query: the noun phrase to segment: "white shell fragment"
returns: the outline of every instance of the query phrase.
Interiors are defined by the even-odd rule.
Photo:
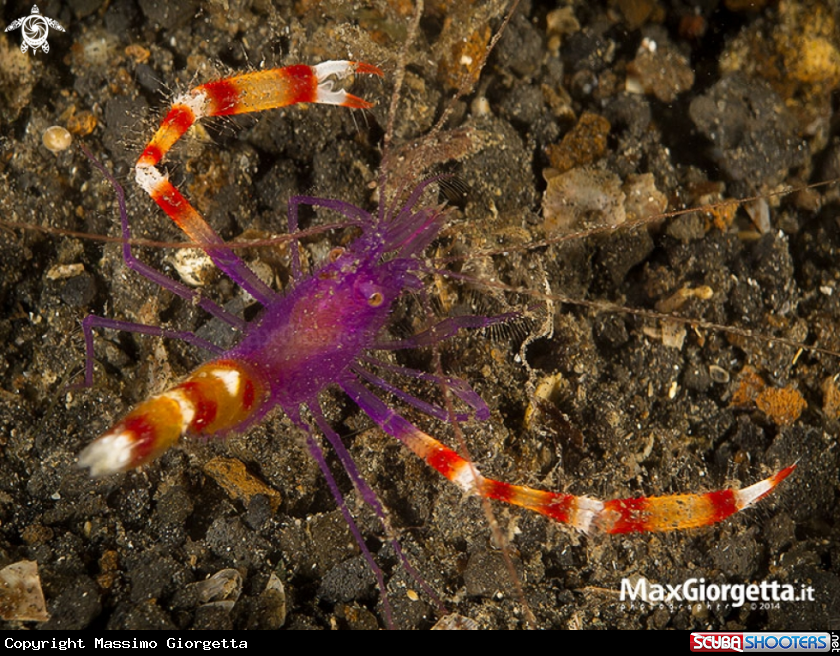
[[[68,279],[80,275],[84,272],[84,265],[80,263],[76,263],[72,264],[61,264],[53,266],[47,271],[46,276],[49,280],[59,280]]]
[[[543,198],[544,231],[549,235],[566,234],[600,227],[621,225],[627,219],[624,205],[626,197],[621,187],[621,180],[612,172],[588,168],[574,168],[564,173],[550,177]]]
[[[479,630],[479,625],[475,620],[455,613],[442,616],[432,628],[432,630],[455,630],[459,631],[474,630]]]
[[[9,621],[31,621],[44,622],[50,619],[46,609],[45,599],[42,591],[37,562],[33,561],[20,561],[7,566],[0,571],[0,618]]]
[[[228,568],[219,571],[207,579],[189,585],[196,592],[199,603],[204,604],[220,604],[230,609],[241,594],[243,582],[241,574],[237,570]]]
[[[183,282],[194,287],[204,286],[213,280],[216,274],[216,269],[210,257],[202,251],[195,249],[179,249],[166,260],[175,268]]]

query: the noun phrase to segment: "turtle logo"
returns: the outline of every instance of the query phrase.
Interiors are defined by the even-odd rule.
[[[30,15],[14,20],[4,31],[9,32],[21,27],[23,42],[20,47],[21,51],[26,54],[28,47],[33,48],[33,53],[37,52],[38,48],[41,47],[44,53],[49,52],[49,45],[47,39],[50,27],[63,32],[66,30],[55,20],[41,15],[37,5],[33,5]]]

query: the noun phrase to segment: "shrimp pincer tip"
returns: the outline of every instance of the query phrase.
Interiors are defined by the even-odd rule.
[[[772,479],[774,486],[777,485],[791,474],[796,469],[798,465],[798,461],[783,469],[773,476]]]
[[[734,493],[736,503],[738,510],[751,506],[767,496],[786,478],[793,472],[797,465],[795,463],[777,472],[772,476],[757,483]]]
[[[341,103],[341,106],[353,109],[369,109],[375,106],[375,103],[370,102],[351,94],[345,94],[345,97]]]
[[[323,62],[312,67],[319,84],[332,77],[341,80],[356,74],[368,74],[382,76],[383,72],[377,67],[367,63],[341,60],[342,61],[329,61]]]
[[[383,71],[379,68],[371,64],[364,62],[350,62],[354,67],[355,73],[360,74],[364,74],[380,76],[380,77],[384,76]]]
[[[112,434],[107,434],[93,442],[80,453],[78,459],[78,467],[89,469],[91,477],[98,478],[106,475],[123,471],[127,468],[132,459],[132,435],[123,432]]]

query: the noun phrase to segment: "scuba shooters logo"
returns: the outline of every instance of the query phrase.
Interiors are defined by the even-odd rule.
[[[799,652],[819,652],[840,651],[832,647],[838,643],[836,632],[768,632],[760,633],[746,632],[740,633],[736,632],[720,633],[704,632],[702,633],[692,633],[690,639],[690,651],[695,652],[778,652],[782,653]]]
[[[696,652],[743,652],[743,635],[739,633],[692,633],[690,647],[691,651]]]

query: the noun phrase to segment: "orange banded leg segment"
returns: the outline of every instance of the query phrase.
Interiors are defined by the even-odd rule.
[[[207,116],[220,116],[262,111],[303,102],[330,104],[353,108],[369,108],[372,104],[335,86],[357,73],[383,75],[378,68],[362,62],[330,61],[314,66],[298,65],[249,73],[204,84],[177,98],[169,112],[139,158],[135,168],[136,181],[194,242],[201,244],[216,265],[259,301],[264,304],[272,299],[273,293],[222,240],[200,215],[156,167],[168,151],[195,122]]]
[[[599,523],[604,531],[610,533],[657,532],[688,529],[711,525],[723,521],[732,515],[753,505],[771,493],[778,484],[793,472],[797,465],[791,465],[768,478],[741,490],[730,489],[700,494],[691,494],[606,501]]]
[[[240,114],[279,108],[302,102],[339,105],[350,108],[371,108],[372,104],[339,88],[334,84],[352,78],[354,74],[382,75],[381,69],[363,62],[329,61],[315,66],[297,65],[243,74],[201,85],[178,97],[139,159],[136,166],[138,173],[142,169],[156,166],[179,138],[197,121],[204,117]]]
[[[698,494],[612,500],[605,502],[587,497],[554,493],[486,478],[479,473],[476,467],[453,450],[419,429],[385,405],[378,397],[357,382],[342,382],[342,387],[365,412],[387,433],[398,439],[432,467],[467,493],[494,499],[531,510],[573,527],[584,533],[604,532],[608,533],[659,532],[695,528],[715,524],[763,499],[795,469],[796,465],[789,466],[769,478],[741,490],[727,490]]]
[[[239,258],[191,205],[185,198],[158,169],[152,167],[143,170],[144,187],[153,199],[194,242],[202,244],[202,248],[210,257],[219,269],[223,271],[263,305],[271,301],[275,295],[273,290],[253,273],[246,263]]]
[[[127,470],[142,465],[156,458],[173,445],[187,432],[209,436],[242,426],[254,418],[263,407],[268,397],[268,387],[258,373],[240,361],[222,359],[209,362],[194,371],[187,379],[165,392],[147,400],[135,408],[111,429],[89,445],[79,456],[79,465],[89,468],[94,477]]]
[[[613,534],[640,532],[662,532],[695,528],[716,524],[758,502],[766,496],[795,469],[795,464],[766,479],[741,490],[730,489],[706,493],[610,500],[605,502],[587,497],[555,493],[507,483],[483,477],[474,465],[429,435],[421,431],[403,419],[405,426],[400,427],[403,442],[430,465],[468,493],[483,496],[528,509],[570,526],[584,533],[603,532]],[[392,422],[392,430],[396,429],[397,422]]]

